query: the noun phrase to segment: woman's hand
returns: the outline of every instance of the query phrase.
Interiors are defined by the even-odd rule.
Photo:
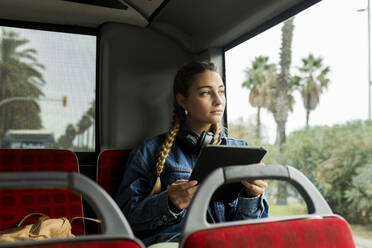
[[[245,187],[245,194],[251,197],[255,197],[264,193],[267,186],[268,185],[267,180],[253,180],[251,181],[241,181],[241,182]],[[259,165],[263,166],[265,165],[261,162],[257,164],[254,165]]]
[[[260,195],[264,193],[267,186],[267,181],[265,180],[255,180],[251,181],[241,181],[241,182],[245,187],[245,192],[247,196],[254,197]]]
[[[182,210],[188,207],[194,194],[199,186],[197,186],[198,181],[177,180],[177,181],[173,183],[167,187],[168,191],[168,198],[177,209]]]

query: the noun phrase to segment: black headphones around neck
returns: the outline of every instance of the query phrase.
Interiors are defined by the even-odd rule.
[[[212,143],[214,135],[212,132],[203,131],[201,135],[193,131],[183,128],[181,128],[178,133],[176,139],[181,148],[191,153],[197,153],[205,146]]]

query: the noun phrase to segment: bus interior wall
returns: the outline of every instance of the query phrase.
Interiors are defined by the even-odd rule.
[[[184,63],[192,59],[194,55],[181,47],[179,43],[168,37],[153,30],[124,24],[109,23],[103,25],[101,30],[100,51],[101,55],[100,64],[100,84],[101,96],[100,100],[101,140],[101,149],[130,149],[140,143],[146,138],[166,131],[170,127],[172,108],[172,88],[173,80],[176,70]]]

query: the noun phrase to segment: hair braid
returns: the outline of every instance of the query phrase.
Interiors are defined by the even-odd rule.
[[[158,160],[156,166],[156,172],[157,176],[160,176],[163,170],[164,165],[166,157],[167,157],[170,151],[180,127],[180,122],[178,121],[176,121],[172,126],[169,131],[165,140],[161,148],[160,155],[158,158]]]
[[[221,123],[216,123],[218,124],[213,124],[212,126],[212,130],[214,134],[213,139],[212,145],[213,144],[217,144],[220,136],[221,127]]]
[[[161,185],[160,176],[164,168],[165,161],[173,145],[176,136],[180,128],[180,122],[179,118],[176,117],[178,116],[174,116],[174,120],[172,125],[168,132],[160,151],[156,166],[156,174],[157,178],[154,186],[150,194],[151,195],[162,192],[161,191]]]

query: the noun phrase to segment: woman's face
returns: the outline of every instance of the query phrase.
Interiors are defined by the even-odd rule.
[[[225,88],[221,78],[217,72],[207,70],[194,76],[191,87],[189,88],[187,98],[180,94],[177,95],[177,102],[188,112],[186,122],[187,125],[197,130],[207,126],[209,129],[210,124],[216,124],[220,122],[223,116],[225,107]]]

